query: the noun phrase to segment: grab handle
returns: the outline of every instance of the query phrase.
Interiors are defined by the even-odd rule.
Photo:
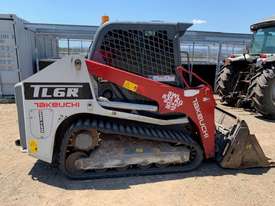
[[[177,74],[180,78],[180,79],[184,84],[187,88],[191,88],[190,84],[187,81],[183,75],[183,73],[191,74],[193,76],[202,83],[206,85],[210,88],[212,87],[204,80],[198,75],[192,71],[189,71],[181,66],[179,66],[176,68],[176,72]]]

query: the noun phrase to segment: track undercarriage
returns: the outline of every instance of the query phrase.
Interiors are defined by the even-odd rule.
[[[67,132],[62,145],[60,153],[60,162],[61,168],[65,174],[72,178],[87,178],[114,177],[132,175],[159,174],[188,171],[192,170],[199,166],[203,159],[203,153],[201,148],[184,130],[161,128],[155,125],[145,126],[137,124],[133,125],[104,121],[86,119],[82,121],[80,120],[73,124]],[[89,134],[89,138],[84,138]]]

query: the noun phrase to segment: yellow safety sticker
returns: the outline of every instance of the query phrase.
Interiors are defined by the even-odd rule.
[[[131,91],[136,92],[138,88],[138,85],[130,81],[126,80],[125,80],[123,84],[123,87]]]
[[[38,150],[38,141],[36,139],[32,139],[32,137],[29,141],[29,152],[32,153],[36,153]]]
[[[143,153],[144,152],[143,148],[136,148],[136,153]]]
[[[246,150],[251,150],[252,146],[253,145],[250,144],[246,145]]]

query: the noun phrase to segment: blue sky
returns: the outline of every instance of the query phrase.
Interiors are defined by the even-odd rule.
[[[94,25],[98,25],[102,15],[109,15],[111,20],[116,21],[122,21],[126,20],[133,21],[140,21],[161,20],[173,22],[177,21],[186,22],[190,22],[194,21],[200,23],[193,26],[193,30],[219,31],[224,32],[234,32],[249,33],[249,25],[262,18],[275,15],[275,4],[274,0],[260,0],[256,1],[250,0],[173,0],[94,0],[77,0],[73,1],[65,0],[0,0],[0,13],[13,13],[22,18],[31,22],[46,23],[71,24]]]

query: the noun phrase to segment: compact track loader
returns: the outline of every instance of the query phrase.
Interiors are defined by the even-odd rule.
[[[56,163],[64,174],[74,179],[126,176],[181,172],[189,171],[197,168],[204,159],[215,159],[223,168],[235,168],[266,167],[270,166],[269,160],[265,156],[254,135],[250,134],[246,123],[219,108],[215,109],[215,102],[212,89],[205,81],[192,72],[183,68],[181,64],[179,39],[191,24],[178,23],[104,23],[97,32],[88,57],[68,56],[50,65],[38,73],[19,83],[15,86],[21,145],[31,155],[41,160],[51,163]],[[196,85],[190,81],[190,76],[197,81]]]

